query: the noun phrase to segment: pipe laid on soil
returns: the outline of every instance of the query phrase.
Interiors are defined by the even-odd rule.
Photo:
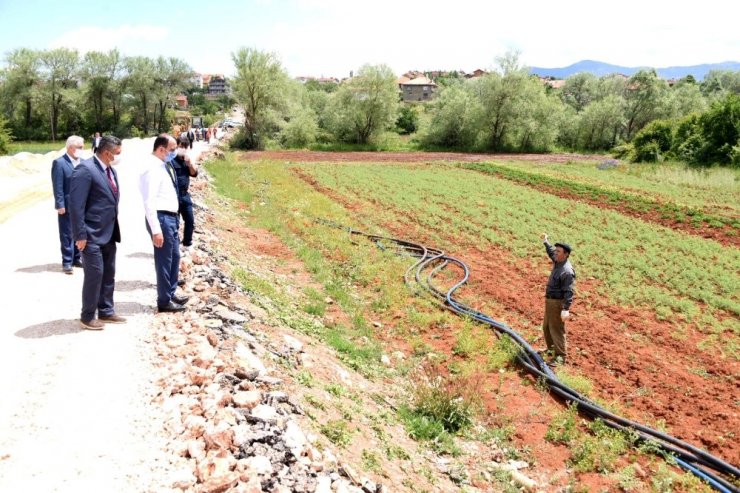
[[[395,246],[401,253],[419,259],[404,272],[404,281],[410,287],[415,284],[411,282],[412,272],[416,285],[433,298],[444,308],[492,327],[497,335],[506,334],[520,347],[516,359],[524,369],[537,378],[543,379],[557,397],[577,405],[579,411],[594,419],[599,418],[608,426],[621,431],[631,430],[637,434],[637,441],[653,443],[657,447],[658,453],[701,479],[718,491],[730,493],[740,493],[740,489],[733,482],[740,480],[740,469],[688,443],[649,427],[613,414],[560,381],[552,370],[522,336],[506,325],[468,306],[454,298],[454,293],[468,281],[470,272],[468,266],[461,260],[448,256],[441,250],[405,240],[366,233],[322,219],[315,219],[319,224],[348,231],[350,238],[354,235],[362,236],[372,241],[380,248],[385,250],[384,241]],[[434,277],[450,265],[456,266],[464,275],[446,292],[433,285]],[[423,278],[422,273],[428,270],[427,276]]]

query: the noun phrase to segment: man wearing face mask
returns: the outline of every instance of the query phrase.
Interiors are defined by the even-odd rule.
[[[194,229],[194,218],[192,200],[189,193],[189,189],[190,177],[197,177],[198,171],[187,152],[189,145],[189,141],[186,135],[183,134],[178,140],[178,146],[175,157],[171,162],[177,177],[177,181],[179,201],[179,211],[184,223],[184,234],[182,244],[185,247],[191,247]]]
[[[117,174],[112,166],[118,164],[121,151],[121,140],[112,136],[102,136],[96,153],[92,158],[81,161],[72,174],[69,198],[72,233],[76,246],[82,253],[84,278],[82,292],[82,306],[80,323],[83,329],[94,330],[101,330],[105,323],[124,323],[126,318],[117,315],[114,310],[115,265],[117,245],[121,238],[118,220],[119,186]]]
[[[82,151],[84,147],[84,141],[82,137],[72,135],[66,140],[66,153],[52,162],[51,174],[55,206],[58,216],[58,225],[62,259],[62,271],[69,275],[73,274],[73,266],[82,268],[80,252],[75,244],[72,234],[69,211],[70,180],[75,167],[80,163]]]
[[[162,134],[154,139],[153,151],[144,164],[145,170],[141,177],[140,186],[145,212],[147,229],[151,235],[154,248],[154,255],[157,284],[157,306],[159,312],[180,312],[185,310],[184,304],[188,301],[188,297],[179,297],[175,295],[179,274],[180,255],[179,250],[179,219],[178,215],[179,205],[176,175],[170,162],[176,157],[177,144],[174,138],[167,134]]]

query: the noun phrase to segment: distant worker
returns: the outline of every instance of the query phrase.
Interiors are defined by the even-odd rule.
[[[178,147],[176,151],[176,155],[171,162],[176,174],[177,179],[179,202],[179,213],[183,219],[184,227],[184,234],[182,244],[185,248],[192,246],[192,242],[194,229],[194,219],[192,199],[189,193],[189,188],[190,178],[198,176],[198,171],[195,165],[187,153],[189,142],[186,136],[182,135],[178,141]]]
[[[66,153],[52,162],[51,174],[55,206],[58,216],[58,224],[62,261],[62,271],[69,275],[73,274],[73,267],[82,267],[80,251],[76,246],[72,233],[72,228],[70,220],[70,206],[69,199],[71,178],[75,167],[80,163],[84,142],[83,138],[78,136],[70,136],[66,142]]]
[[[569,311],[573,301],[574,290],[576,275],[575,271],[568,258],[572,250],[571,246],[565,243],[555,243],[554,247],[549,243],[547,234],[543,233],[541,238],[546,249],[547,254],[554,264],[546,286],[546,300],[543,327],[544,336],[547,346],[547,351],[555,363],[564,363],[566,358],[566,337],[565,322],[570,316]]]

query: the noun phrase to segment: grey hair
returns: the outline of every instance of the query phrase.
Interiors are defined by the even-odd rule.
[[[68,137],[66,141],[66,148],[73,147],[71,146],[83,145],[84,143],[84,139],[79,136],[73,135]]]
[[[121,139],[111,135],[102,136],[96,152],[97,155],[105,151],[112,150],[122,145]]]

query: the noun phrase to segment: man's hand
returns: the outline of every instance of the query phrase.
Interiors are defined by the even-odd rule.
[[[153,234],[152,236],[152,240],[153,244],[156,248],[160,248],[163,246],[164,240],[163,235],[164,234],[161,233],[157,234]]]
[[[57,208],[58,215],[64,215],[66,213],[66,209],[63,207],[58,209]]]
[[[565,322],[570,316],[569,311],[570,310],[562,310],[561,313],[561,321]]]
[[[542,233],[541,238],[542,242],[546,242],[548,241],[548,237],[547,233]]]
[[[87,240],[77,240],[75,243],[75,244],[80,252],[84,250],[86,246]]]

